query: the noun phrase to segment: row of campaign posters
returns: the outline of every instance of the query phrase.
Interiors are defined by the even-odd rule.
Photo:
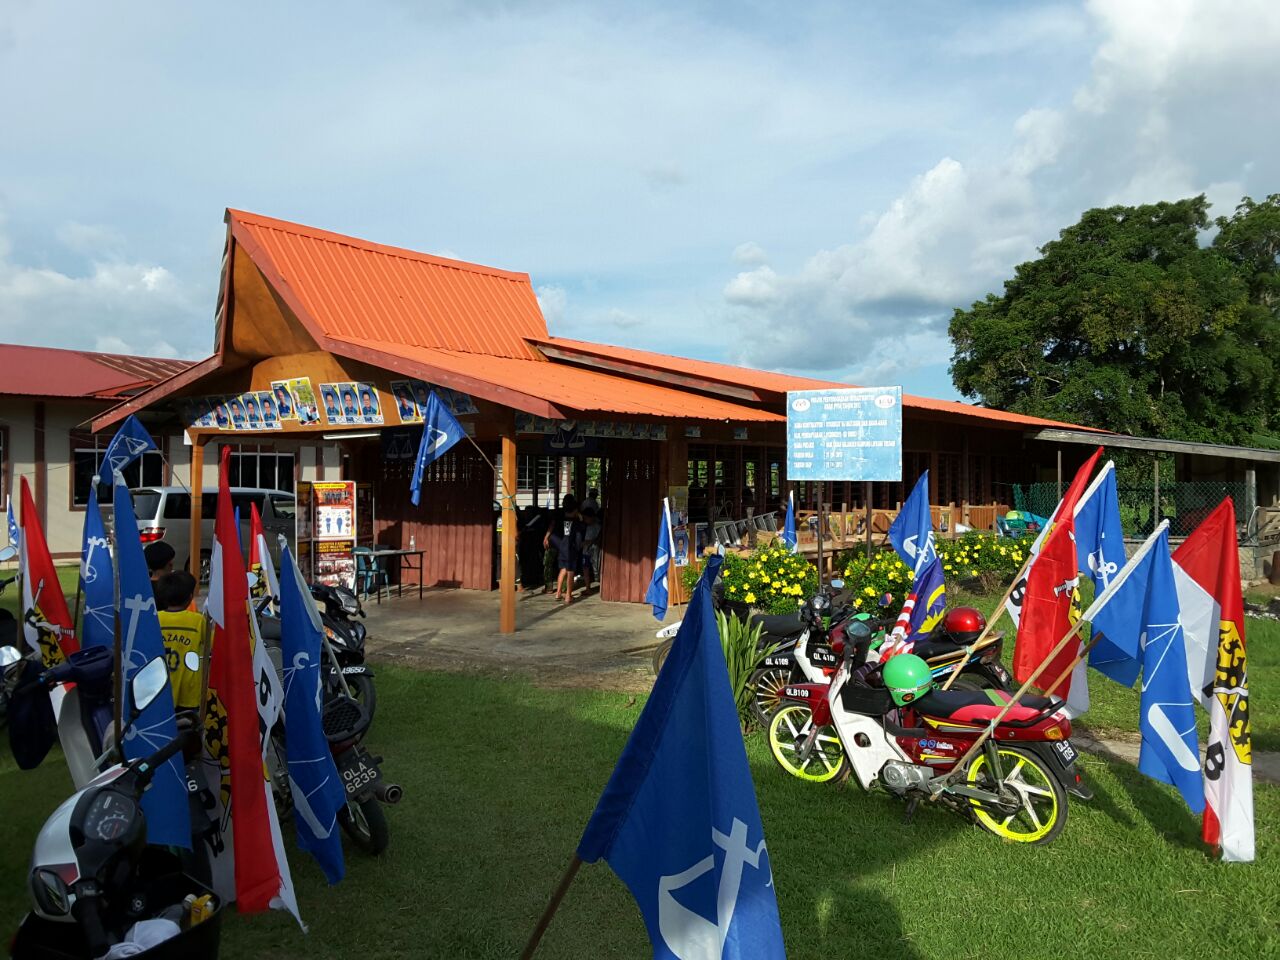
[[[271,382],[271,390],[245,392],[241,394],[188,399],[181,402],[183,420],[192,427],[234,431],[239,430],[257,431],[282,429],[284,421],[293,421],[303,425],[353,426],[358,425],[381,426],[386,422],[378,392],[374,384],[352,381],[319,383],[318,397],[308,376]],[[399,422],[403,424],[421,423],[430,391],[434,389],[455,416],[479,412],[468,395],[430,385],[420,380],[395,380],[390,384]]]

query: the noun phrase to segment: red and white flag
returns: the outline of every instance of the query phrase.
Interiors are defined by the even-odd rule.
[[[1079,582],[1078,561],[1074,537],[1075,506],[1084,493],[1103,450],[1100,446],[1077,472],[1055,512],[1054,519],[1043,535],[1026,576],[1025,586],[1019,599],[1020,612],[1013,664],[1015,677],[1023,682],[1036,671],[1073,624],[1072,614]],[[1080,643],[1066,645],[1039,675],[1041,687],[1048,687],[1067,668],[1080,652]],[[1072,676],[1068,676],[1054,692],[1071,703]],[[1087,708],[1087,686],[1082,704]]]
[[[279,599],[278,581],[265,534],[260,514],[256,503],[251,503],[250,528],[250,547],[249,570],[259,578],[258,583],[252,592],[255,597],[268,596]]]
[[[1203,821],[1204,842],[1222,849],[1222,860],[1247,862],[1255,859],[1255,841],[1245,633],[1234,506],[1227,497],[1172,554],[1186,648],[1190,686],[1212,719],[1203,767],[1206,806]]]
[[[22,582],[22,605],[23,635],[31,649],[40,653],[43,665],[47,668],[63,662],[67,656],[79,649],[70,614],[44,535],[26,477],[21,477],[21,525],[19,570]]]
[[[230,448],[222,447],[218,500],[207,607],[215,628],[210,668],[210,686],[224,713],[216,722],[222,723],[223,775],[220,792],[230,790],[230,807],[223,811],[223,836],[231,835],[215,859],[215,888],[224,899],[234,899],[242,913],[255,913],[271,907],[288,909],[301,923],[271,789],[264,762],[267,740],[282,702],[275,670],[251,631],[246,573],[241,555],[228,482]],[[228,884],[227,853],[233,856],[232,884]]]

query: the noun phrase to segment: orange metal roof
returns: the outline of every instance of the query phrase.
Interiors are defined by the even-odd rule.
[[[672,356],[649,351],[556,337],[532,338],[534,343],[576,354],[615,360],[651,369],[657,372],[670,371],[731,385],[740,385],[769,392],[784,393],[790,390],[805,390],[848,387],[853,385],[713,362]],[[1060,427],[1093,431],[1092,428],[953,401],[930,398],[903,393],[904,408],[973,417],[1014,426]]]
[[[315,335],[356,340],[369,339],[398,344],[535,360],[543,359],[526,339],[547,336],[547,329],[527,274],[510,272],[380,244],[229,208],[226,215],[233,235],[276,288],[286,297]]]
[[[781,423],[787,418],[782,414],[668,387],[565,364],[426,348],[376,341],[343,341],[357,353],[366,350],[422,366],[424,379],[434,379],[433,371],[442,371],[486,385],[495,385],[552,405],[555,409],[544,414],[555,417],[560,412],[609,414],[676,419]],[[520,396],[506,401],[541,415],[543,410],[519,402]]]

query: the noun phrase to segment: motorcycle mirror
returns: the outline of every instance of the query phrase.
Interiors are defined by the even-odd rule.
[[[169,679],[168,670],[163,658],[157,657],[146,664],[135,674],[131,681],[131,690],[135,716],[142,713],[163,691]]]
[[[18,556],[18,551],[16,547],[10,545],[0,550],[0,562],[5,562],[13,559]]]
[[[0,646],[0,670],[6,669],[11,666],[20,662],[23,658],[21,653],[18,648],[10,645]]]
[[[891,593],[884,593],[879,600],[879,606],[883,608],[889,607],[893,602],[893,597]]]
[[[188,671],[199,672],[201,668],[201,660],[199,655],[194,651],[188,651],[184,656],[184,665]]]
[[[838,591],[844,589],[845,583],[843,579],[836,578],[830,581],[830,585],[833,589]]]
[[[846,627],[846,634],[851,640],[858,641],[868,639],[872,636],[871,628],[863,621],[855,620],[848,623]]]

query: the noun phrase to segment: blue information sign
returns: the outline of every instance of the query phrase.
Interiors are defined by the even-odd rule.
[[[788,481],[902,481],[902,399],[900,386],[802,391],[792,391],[787,393]]]

